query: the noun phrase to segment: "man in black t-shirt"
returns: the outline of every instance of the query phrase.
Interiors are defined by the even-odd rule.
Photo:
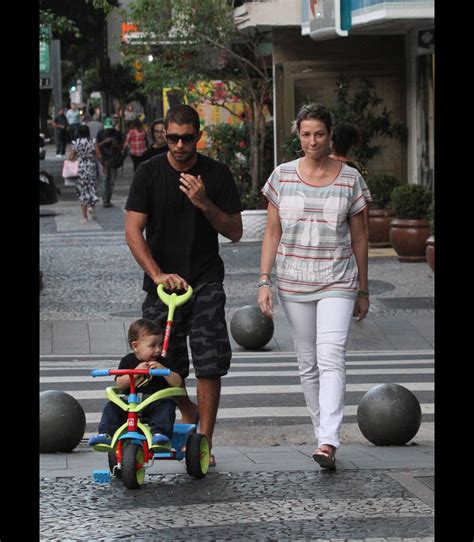
[[[65,155],[67,136],[67,130],[68,124],[66,116],[64,112],[64,108],[60,106],[58,113],[55,117],[53,122],[53,126],[55,129],[56,151],[56,156],[59,157]]]
[[[186,342],[188,335],[197,380],[197,407],[187,397],[179,398],[178,403],[184,423],[195,423],[199,415],[201,433],[207,436],[210,447],[220,398],[221,376],[227,374],[230,364],[231,352],[224,310],[226,297],[223,289],[224,265],[219,255],[218,232],[236,243],[242,236],[241,203],[232,174],[226,165],[197,153],[196,146],[202,133],[199,129],[199,116],[192,107],[182,104],[169,109],[165,118],[166,139],[169,149],[167,153],[156,156],[140,164],[136,171],[127,200],[125,224],[126,240],[134,257],[145,272],[143,288],[147,293],[143,306],[143,317],[165,323],[168,309],[157,296],[156,289],[160,283],[170,290],[186,289],[189,282],[194,290],[191,300],[176,310],[170,339],[169,352],[171,366],[184,379],[190,373]],[[210,465],[215,464],[212,454]],[[146,228],[146,241],[143,233]]]

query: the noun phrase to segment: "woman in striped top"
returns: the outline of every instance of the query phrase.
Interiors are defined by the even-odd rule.
[[[262,246],[261,269],[258,292],[258,303],[263,313],[271,319],[273,308],[272,283],[269,275],[276,262],[276,283],[279,299],[291,329],[298,361],[300,378],[318,445],[312,457],[322,467],[335,469],[335,453],[340,444],[339,436],[344,410],[345,378],[345,352],[352,316],[361,321],[367,314],[369,308],[368,291],[368,246],[364,222],[363,211],[366,206],[359,172],[346,164],[329,158],[331,127],[331,113],[326,107],[313,103],[302,107],[297,116],[294,128],[298,135],[304,156],[291,162],[282,164],[274,170],[262,190],[269,203],[267,224]]]

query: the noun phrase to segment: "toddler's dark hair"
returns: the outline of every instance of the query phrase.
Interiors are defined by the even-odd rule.
[[[161,326],[157,323],[148,319],[138,319],[131,324],[128,331],[128,340],[130,347],[132,344],[132,342],[136,341],[145,336],[152,335],[161,336],[163,333]]]

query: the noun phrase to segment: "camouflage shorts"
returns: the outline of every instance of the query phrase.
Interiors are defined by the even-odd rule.
[[[195,288],[192,298],[182,306],[176,308],[171,331],[167,356],[171,368],[180,374],[183,379],[189,375],[189,361],[186,337],[189,336],[189,342],[196,378],[226,375],[230,366],[231,350],[225,317],[225,308],[226,296],[221,283],[214,282],[199,285]],[[162,303],[156,294],[148,294],[143,303],[142,308],[143,317],[158,322],[164,330],[168,313],[168,307]]]

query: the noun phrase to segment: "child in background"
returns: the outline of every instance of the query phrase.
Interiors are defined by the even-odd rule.
[[[128,331],[128,342],[134,353],[128,354],[121,359],[118,369],[132,369],[167,368],[159,361],[162,348],[163,333],[160,327],[155,322],[145,319],[139,319],[132,323]],[[175,419],[175,401],[171,398],[165,398],[154,402],[143,410],[143,415],[150,419],[150,427],[153,434],[153,444],[169,445]],[[89,439],[89,445],[104,444],[110,444],[114,433],[127,420],[127,413],[114,403],[109,401],[104,408],[98,429],[99,433]],[[165,388],[182,386],[182,379],[178,374],[172,371],[169,376],[152,376],[138,375],[134,376],[137,390],[145,395],[150,395]],[[130,375],[116,376],[116,383],[122,393],[129,393]]]

